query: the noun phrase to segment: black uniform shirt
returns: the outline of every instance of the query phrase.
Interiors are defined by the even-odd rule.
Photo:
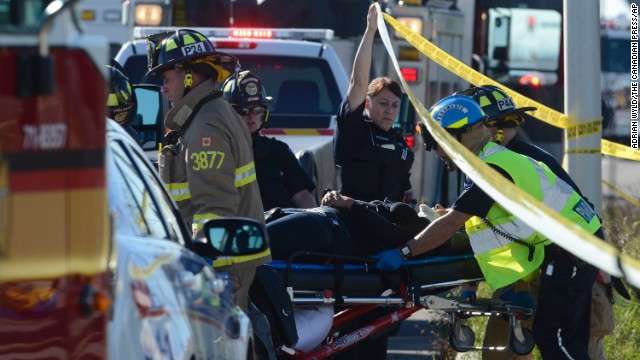
[[[256,174],[260,190],[261,197],[264,209],[268,210],[275,207],[295,207],[291,199],[294,194],[306,189],[310,191],[314,191],[315,187],[313,182],[302,168],[300,164],[288,145],[281,141],[256,134],[253,138],[253,148]]]
[[[392,201],[402,201],[404,192],[411,189],[409,178],[414,155],[399,130],[395,128],[385,131],[376,126],[364,113],[364,101],[353,113],[349,109],[348,99],[344,98],[337,115],[337,129],[335,141],[334,152],[336,163],[341,167],[342,193],[360,200],[367,201],[388,199]]]
[[[471,215],[481,217],[485,217],[494,203],[495,201],[470,179],[467,179],[464,184],[464,190],[452,206],[452,209]],[[506,171],[497,166],[492,164],[487,164],[511,181],[513,181]]]

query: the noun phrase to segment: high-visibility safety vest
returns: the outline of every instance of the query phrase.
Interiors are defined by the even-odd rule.
[[[520,279],[525,279],[530,275],[534,275],[544,260],[544,246],[552,242],[495,202],[484,219],[476,216],[469,219],[465,224],[475,256],[489,286],[494,290],[513,283]],[[485,163],[496,165],[508,173],[517,187],[528,193],[567,219],[594,234],[602,225],[590,205],[565,182],[559,178],[544,164],[511,151],[490,141],[483,149],[479,156]]]

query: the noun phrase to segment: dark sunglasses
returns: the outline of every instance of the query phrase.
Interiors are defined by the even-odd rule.
[[[245,116],[251,114],[259,115],[266,111],[266,108],[263,106],[255,106],[251,107],[237,107],[236,110],[239,114]]]

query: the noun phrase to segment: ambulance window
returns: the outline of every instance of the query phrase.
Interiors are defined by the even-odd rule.
[[[109,169],[110,186],[121,193],[120,199],[125,203],[119,209],[125,213],[116,215],[127,216],[134,221],[131,222],[135,225],[136,235],[147,236],[151,236],[159,238],[168,238],[167,230],[162,220],[163,215],[156,205],[153,196],[141,176],[140,170],[133,164],[120,143],[113,141],[110,147],[112,149],[114,157],[113,167]]]
[[[0,32],[18,31],[37,32],[41,25],[44,19],[44,9],[54,0],[0,0]]]

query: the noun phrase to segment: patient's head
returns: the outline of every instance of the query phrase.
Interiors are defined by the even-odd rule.
[[[426,228],[430,221],[425,218],[420,217],[412,206],[407,204],[398,202],[393,204],[390,208],[390,221],[399,225],[406,229],[409,233],[413,234],[412,236],[417,234],[425,228]]]

